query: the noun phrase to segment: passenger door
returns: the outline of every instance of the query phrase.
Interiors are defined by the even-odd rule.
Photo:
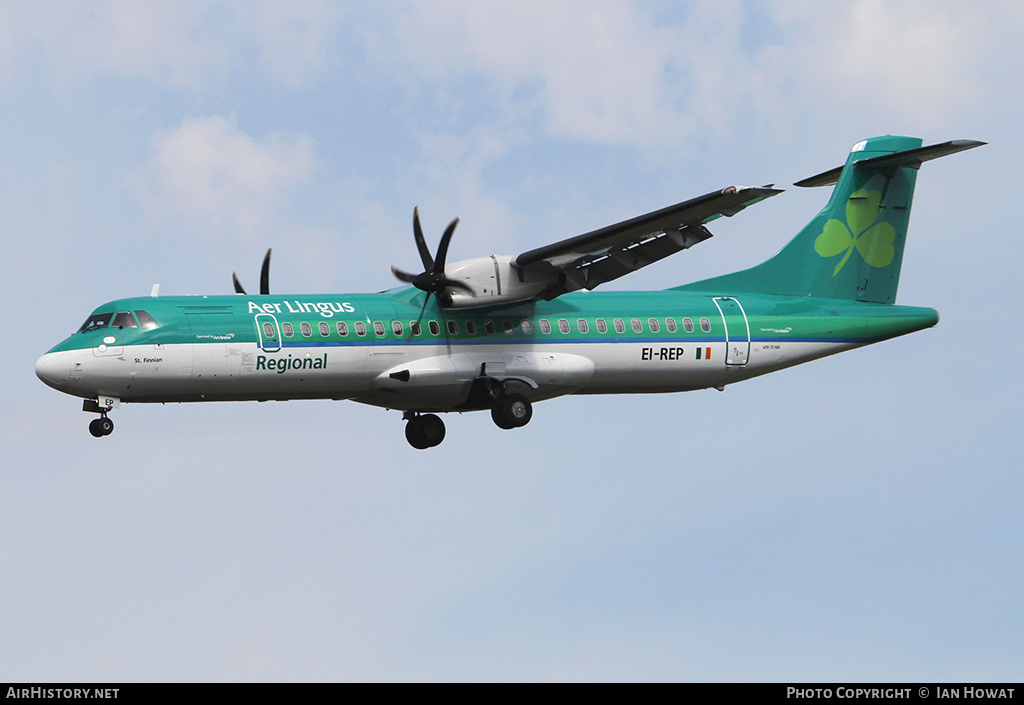
[[[742,366],[747,364],[749,358],[750,344],[750,335],[749,324],[744,309],[737,299],[729,297],[715,297],[714,302],[721,315],[726,332],[726,366]]]
[[[258,346],[263,352],[270,353],[275,353],[281,350],[281,335],[280,326],[275,316],[267,313],[260,313],[255,316],[255,321],[258,335],[257,342]]]

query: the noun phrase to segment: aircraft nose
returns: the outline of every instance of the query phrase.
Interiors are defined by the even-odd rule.
[[[35,366],[35,371],[38,378],[48,385],[56,389],[62,388],[68,381],[71,367],[70,358],[64,351],[47,353],[40,357]]]

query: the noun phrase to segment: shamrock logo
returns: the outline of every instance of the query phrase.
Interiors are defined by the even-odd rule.
[[[833,257],[845,252],[844,256],[836,266],[833,275],[837,275],[856,248],[866,262],[873,267],[885,267],[891,263],[895,255],[893,243],[896,233],[892,225],[886,222],[876,222],[884,207],[880,191],[860,189],[852,194],[846,205],[846,224],[836,219],[827,220],[822,232],[815,241],[815,251],[824,258]]]

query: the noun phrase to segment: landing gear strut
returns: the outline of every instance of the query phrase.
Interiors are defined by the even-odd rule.
[[[499,396],[491,410],[492,419],[498,427],[507,430],[524,426],[532,419],[532,406],[530,401],[522,394],[513,393]]]
[[[441,418],[434,414],[418,414],[407,411],[403,418],[407,420],[405,435],[411,446],[417,449],[425,449],[437,446],[442,442],[445,436],[445,426]]]

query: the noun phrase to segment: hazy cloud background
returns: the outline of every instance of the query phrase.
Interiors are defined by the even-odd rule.
[[[1016,680],[1022,653],[1021,390],[1018,368],[1021,244],[1015,223],[1021,147],[1024,11],[1012,2],[670,2],[195,2],[151,6],[128,2],[0,2],[1,292],[18,337],[2,374],[9,403],[0,416],[6,463],[0,477],[0,680],[455,680]],[[252,288],[265,247],[275,247],[272,287],[279,292],[376,291],[393,285],[388,266],[415,267],[410,211],[418,204],[431,240],[458,215],[452,258],[519,252],[732,184],[789,183],[840,164],[854,141],[884,133],[986,140],[990,146],[924,165],[919,182],[899,301],[938,308],[943,319],[937,328],[715,392],[648,397],[567,398],[539,404],[527,429],[500,432],[486,414],[450,415],[446,443],[425,453],[407,447],[398,413],[334,402],[124,407],[111,438],[93,440],[79,402],[46,388],[32,374],[33,362],[104,301],[131,295],[229,293],[232,269]],[[826,190],[792,190],[713,227],[714,240],[613,284],[615,288],[661,288],[753,265],[774,253],[823,205]]]

